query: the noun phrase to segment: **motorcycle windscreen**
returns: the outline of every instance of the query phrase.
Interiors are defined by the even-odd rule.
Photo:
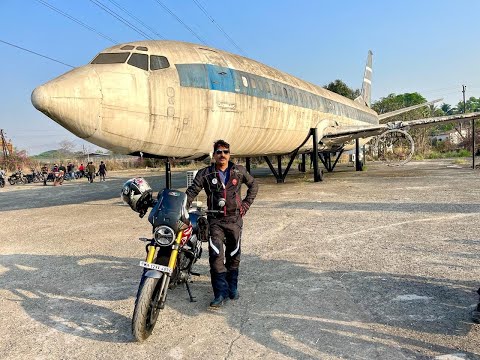
[[[170,227],[177,233],[180,229],[189,224],[188,213],[185,209],[187,200],[186,194],[176,190],[165,189],[159,194],[157,203],[150,212],[148,220],[155,228],[161,225],[165,225]]]

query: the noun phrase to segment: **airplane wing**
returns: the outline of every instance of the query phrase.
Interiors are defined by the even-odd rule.
[[[427,106],[443,100],[443,98],[441,98],[432,101],[404,108],[386,113],[378,115],[379,120],[381,120],[398,115],[415,109]]]
[[[406,121],[401,121],[393,122],[371,126],[349,127],[335,127],[326,129],[324,135],[321,139],[321,142],[326,145],[333,144],[341,144],[357,138],[366,138],[379,135],[389,130],[408,130],[412,128],[426,127],[435,124],[476,119],[480,119],[480,112],[473,113],[461,114],[447,116],[435,117]]]

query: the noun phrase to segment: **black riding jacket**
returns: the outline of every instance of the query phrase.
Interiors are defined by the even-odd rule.
[[[223,198],[227,201],[223,211],[224,216],[243,215],[246,213],[253,202],[258,192],[258,185],[254,178],[250,175],[244,167],[240,165],[236,165],[229,161],[230,176],[227,184],[224,186],[214,164],[198,171],[191,186],[186,190],[187,198],[187,206],[189,207],[194,199],[203,188],[207,195],[207,203],[209,210],[221,210],[218,204],[220,199]],[[241,194],[241,187],[243,183],[247,185],[248,189],[246,196],[243,200]]]

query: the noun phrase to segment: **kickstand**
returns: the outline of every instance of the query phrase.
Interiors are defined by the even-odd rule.
[[[186,281],[185,284],[188,294],[189,294],[190,302],[196,302],[195,297],[193,297],[189,286],[188,281]]]

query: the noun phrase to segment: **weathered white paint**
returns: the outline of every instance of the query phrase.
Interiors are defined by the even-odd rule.
[[[36,108],[76,135],[99,146],[121,153],[140,152],[170,157],[198,157],[209,153],[215,139],[224,139],[231,144],[233,155],[248,156],[290,153],[306,139],[310,128],[318,128],[320,140],[326,129],[366,125],[362,120],[336,115],[271,100],[241,94],[181,86],[175,64],[210,64],[219,65],[265,77],[322,96],[332,102],[328,105],[344,104],[376,116],[375,112],[367,107],[307,82],[253,60],[204,46],[174,41],[141,41],[129,44],[148,47],[148,55],[159,55],[167,57],[171,65],[169,68],[155,71],[145,71],[127,64],[89,64],[75,69],[35,89],[32,95],[32,102]],[[121,52],[122,44],[106,49],[101,52]],[[369,139],[361,139],[362,144]]]

